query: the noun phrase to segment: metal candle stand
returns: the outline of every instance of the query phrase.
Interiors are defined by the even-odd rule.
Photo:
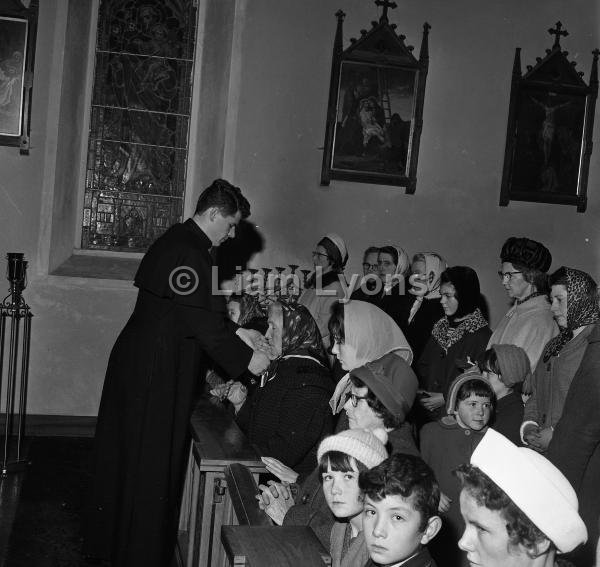
[[[26,285],[26,274],[27,264],[22,253],[7,253],[7,278],[10,284],[10,292],[0,305],[0,401],[4,393],[2,387],[6,383],[4,422],[4,447],[1,473],[3,476],[23,469],[27,463],[22,454],[22,446],[25,430],[31,327],[31,314],[29,306],[25,303],[22,293]],[[16,447],[9,442],[14,433],[15,418],[18,417]],[[8,363],[5,383],[5,354],[8,349]],[[15,400],[18,391],[18,414],[15,416]],[[23,321],[23,329],[21,335],[21,321]],[[7,319],[9,323],[7,333]],[[18,370],[20,364],[20,377]]]

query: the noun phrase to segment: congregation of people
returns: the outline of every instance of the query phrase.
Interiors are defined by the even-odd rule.
[[[597,410],[600,399],[600,312],[596,281],[583,270],[563,266],[550,273],[552,254],[543,244],[524,237],[508,237],[488,270],[496,270],[511,306],[493,330],[477,272],[471,266],[453,265],[434,251],[409,254],[399,246],[370,246],[364,251],[362,279],[350,294],[344,272],[350,253],[338,234],[324,235],[312,253],[314,268],[301,295],[266,301],[247,293],[231,295],[227,303],[209,287],[214,248],[235,235],[236,226],[251,210],[240,189],[218,179],[200,195],[194,217],[171,228],[154,243],[142,261],[134,284],[140,289],[135,309],[111,353],[98,419],[95,476],[85,530],[85,547],[90,557],[110,560],[112,565],[168,566],[173,558],[183,475],[189,444],[189,422],[199,383],[206,397],[232,415],[266,466],[255,502],[277,526],[309,526],[330,555],[334,567],[370,567],[555,566],[594,567],[600,512],[600,421]],[[191,291],[176,289],[171,276],[183,266],[200,277]]]
[[[411,256],[399,246],[367,247],[363,257],[363,277],[349,298],[343,272],[349,253],[341,236],[330,234],[321,239],[313,252],[314,271],[298,301],[275,300],[261,316],[257,297],[233,295],[228,302],[238,318],[247,308],[255,311],[254,323],[267,316],[272,363],[260,381],[228,381],[211,392],[231,402],[239,425],[259,449],[270,476],[261,486],[257,504],[279,525],[309,525],[331,554],[333,566],[394,565],[497,565],[515,556],[521,559],[510,565],[594,565],[600,508],[599,442],[589,438],[600,426],[582,422],[582,406],[595,406],[580,383],[593,381],[600,316],[597,285],[589,273],[564,266],[549,274],[552,253],[541,243],[522,237],[509,237],[500,250],[498,275],[512,305],[492,332],[477,272],[469,266],[451,266],[436,252],[419,252]],[[507,549],[494,557],[477,533],[485,528],[469,516],[480,509],[499,515]],[[571,455],[579,455],[580,467],[573,466]],[[522,479],[519,463],[532,477]]]

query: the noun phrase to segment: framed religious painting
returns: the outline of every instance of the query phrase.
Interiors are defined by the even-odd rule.
[[[525,74],[521,75],[520,49],[517,48],[514,62],[504,164],[500,200],[500,205],[505,206],[512,200],[572,205],[580,212],[585,212],[587,204],[587,185],[590,159],[592,150],[592,136],[596,101],[598,89],[598,49],[592,52],[593,57],[589,85],[583,79],[583,73],[576,71],[574,63],[569,61],[560,44],[560,37],[568,34],[557,21],[556,26],[548,30],[555,38],[553,48],[547,49],[545,58],[538,58],[536,66],[528,66]]]
[[[378,22],[374,20],[371,31],[362,30],[360,40],[353,39],[347,49],[343,49],[343,12],[337,11],[337,27],[334,45],[321,180],[321,185],[328,185],[332,179],[391,185],[405,187],[407,193],[415,193],[419,144],[422,127],[423,106],[428,64],[428,36],[430,25],[424,24],[419,60],[412,55],[413,48],[404,44],[405,36],[396,33],[394,24],[389,23],[387,11],[397,5],[386,0],[376,0],[375,4],[383,7],[383,13]]]
[[[20,147],[21,153],[29,154],[29,144],[31,93],[38,7],[37,0],[29,1],[13,0],[2,4],[4,10],[0,16],[0,145]]]

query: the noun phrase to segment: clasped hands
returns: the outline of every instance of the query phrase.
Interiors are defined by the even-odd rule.
[[[261,457],[261,459],[266,466],[267,471],[273,474],[279,478],[282,482],[270,481],[266,484],[259,484],[260,493],[256,497],[260,509],[265,511],[270,518],[278,525],[282,525],[285,516],[287,512],[295,503],[290,488],[290,484],[296,481],[298,477],[297,473],[277,459],[270,457]]]
[[[525,426],[523,430],[523,437],[528,446],[538,452],[542,453],[546,451],[553,436],[553,427],[540,428],[537,424],[532,423]]]

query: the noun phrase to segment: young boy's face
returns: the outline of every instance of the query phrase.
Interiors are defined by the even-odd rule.
[[[500,511],[492,510],[478,504],[476,500],[467,490],[463,489],[460,495],[460,505],[461,513],[465,522],[465,530],[458,544],[460,549],[465,552],[470,565],[476,565],[480,567],[524,567],[532,564],[532,561],[522,548],[510,545],[509,537],[506,526],[506,520]]]
[[[471,393],[468,398],[459,401],[457,405],[456,414],[458,423],[463,427],[478,431],[482,430],[489,423],[491,412],[491,405],[490,398],[486,396],[481,396]]]
[[[388,564],[400,562],[410,557],[418,551],[428,540],[421,528],[422,515],[413,506],[411,497],[405,498],[399,495],[392,495],[378,501],[365,497],[363,517],[363,532],[370,557],[378,564]]]

